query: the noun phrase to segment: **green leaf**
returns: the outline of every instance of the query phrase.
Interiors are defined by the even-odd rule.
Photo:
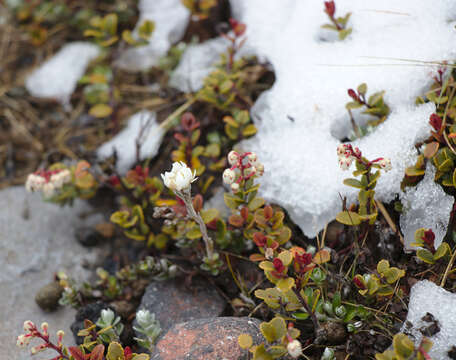
[[[264,322],[260,324],[260,330],[263,335],[268,342],[272,343],[280,340],[286,335],[287,331],[286,324],[284,319],[280,317],[276,317],[269,322]]]
[[[346,104],[346,109],[350,110],[351,109],[355,109],[363,107],[364,106],[360,103],[356,102],[352,101],[354,102],[350,102]]]
[[[233,209],[237,209],[237,208],[241,203],[242,205],[242,200],[240,199],[236,196],[229,193],[224,193],[224,199],[225,203],[229,208]]]
[[[287,250],[283,250],[278,256],[278,257],[282,262],[284,266],[289,266],[291,263],[293,259],[293,256],[291,252]]]
[[[255,197],[249,202],[248,207],[250,211],[254,211],[264,205],[265,201],[263,198],[259,197]]]
[[[149,20],[145,20],[140,26],[138,29],[138,34],[142,39],[147,40],[148,40],[155,29],[155,24],[154,22]]]
[[[293,278],[289,277],[290,278],[281,279],[276,283],[276,287],[283,293],[285,293],[291,290],[295,285],[295,281]]]
[[[363,186],[359,180],[351,178],[347,178],[349,179],[345,179],[343,182],[345,185],[361,189],[363,189]]]
[[[124,351],[122,347],[119,343],[115,342],[111,342],[109,345],[106,357],[107,360],[123,360],[125,359],[124,355]]]
[[[107,117],[112,114],[113,110],[109,105],[105,104],[98,104],[90,108],[89,113],[92,116],[98,118],[103,118]]]
[[[339,31],[339,39],[342,40],[343,40],[352,33],[352,28],[347,28],[349,29],[344,29]]]
[[[218,210],[214,208],[213,209],[203,210],[200,213],[201,216],[205,224],[207,224],[211,222],[220,216],[220,214]]]
[[[257,129],[254,124],[250,124],[248,125],[242,129],[242,135],[245,137],[249,137],[255,135],[257,133]]]
[[[396,334],[393,338],[393,346],[396,353],[400,358],[407,359],[413,354],[415,347],[413,341],[409,339],[407,335],[400,333]]]
[[[358,93],[363,94],[361,95],[365,95],[367,91],[367,84],[365,83],[363,83],[359,85],[357,89]]]
[[[238,342],[239,346],[243,349],[248,349],[253,345],[253,341],[252,337],[248,334],[242,334],[238,336]]]
[[[361,223],[361,218],[356,212],[348,211],[343,211],[336,215],[336,220],[341,223],[347,225],[353,226],[360,225]]]
[[[437,249],[434,255],[433,256],[434,260],[437,260],[443,257],[448,254],[451,254],[451,250],[449,245],[445,242],[442,242],[440,246]]]
[[[429,264],[433,264],[435,263],[433,254],[428,250],[424,249],[418,249],[416,253],[417,257],[421,259],[423,261]]]

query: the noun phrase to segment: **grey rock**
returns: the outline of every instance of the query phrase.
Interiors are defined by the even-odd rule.
[[[85,202],[76,201],[73,207],[61,207],[43,202],[39,194],[28,194],[23,187],[13,187],[0,191],[0,261],[2,268],[0,275],[0,286],[3,294],[0,299],[0,352],[6,360],[27,360],[31,358],[28,351],[16,347],[15,340],[16,336],[24,332],[22,327],[24,320],[31,320],[39,326],[44,320],[48,322],[51,335],[55,340],[55,332],[61,328],[67,335],[64,340],[69,346],[73,343],[69,326],[74,318],[75,310],[68,308],[60,308],[52,313],[45,313],[35,302],[35,296],[38,290],[51,281],[55,273],[61,270],[78,280],[87,280],[91,272],[82,265],[93,263],[97,257],[97,252],[93,249],[89,251],[76,242],[74,235],[75,227],[90,225],[91,217],[84,220],[80,217],[92,210]]]

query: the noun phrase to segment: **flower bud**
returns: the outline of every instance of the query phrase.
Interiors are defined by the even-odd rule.
[[[23,334],[22,334],[18,336],[17,339],[16,345],[19,347],[24,347],[29,343],[30,339],[30,337],[28,337]]]
[[[339,157],[344,156],[347,149],[347,146],[344,144],[340,144],[337,148],[337,154]]]
[[[341,169],[345,171],[349,169],[352,163],[352,158],[340,158],[339,161],[339,165]]]
[[[264,173],[264,165],[262,163],[258,163],[255,165],[256,171],[256,175],[258,176],[262,176]]]
[[[330,315],[333,315],[333,308],[331,303],[327,302],[326,301],[323,305],[323,307],[324,311]]]
[[[25,321],[23,325],[24,331],[30,332],[35,328],[35,324],[32,321],[28,320],[26,321]]]
[[[258,158],[256,154],[252,152],[253,153],[251,153],[247,156],[249,163],[253,166],[255,166],[258,161]]]
[[[223,180],[225,184],[231,185],[235,181],[236,175],[235,171],[230,169],[225,169],[225,170],[223,173]]]
[[[256,172],[256,168],[253,166],[249,167],[244,170],[244,175],[247,176],[251,176],[255,174]]]
[[[290,342],[289,342],[287,346],[287,350],[289,355],[293,358],[298,358],[302,353],[302,348],[301,344],[298,340],[294,340]]]
[[[231,184],[231,190],[234,192],[232,193],[236,193],[238,192],[240,187],[239,184],[235,183]]]
[[[235,151],[233,151],[233,150],[229,152],[228,157],[228,161],[230,165],[235,165],[239,162],[240,158],[239,154]]]
[[[342,318],[346,315],[347,311],[345,307],[346,306],[340,305],[342,306],[338,306],[335,310],[335,313],[337,317]]]
[[[41,325],[41,330],[42,328],[43,333],[47,334],[48,332],[48,324],[47,322],[43,322]]]
[[[384,159],[380,160],[378,164],[379,164],[382,169],[386,172],[390,171],[392,169],[391,160],[388,158],[382,158]]]

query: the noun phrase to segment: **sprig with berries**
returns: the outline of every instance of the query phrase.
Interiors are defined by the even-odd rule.
[[[381,174],[380,170],[388,172],[392,167],[390,159],[381,157],[373,160],[369,160],[362,156],[360,149],[349,144],[342,144],[337,147],[337,152],[339,164],[342,170],[348,170],[354,161],[356,169],[353,173],[354,178],[361,176],[360,180],[353,178],[344,179],[344,184],[359,189],[358,199],[359,203],[358,206],[352,204],[349,209],[345,209],[336,216],[336,220],[342,224],[354,226],[364,223],[373,224],[376,220],[378,213],[374,197],[376,184]],[[378,169],[374,173],[373,169]]]

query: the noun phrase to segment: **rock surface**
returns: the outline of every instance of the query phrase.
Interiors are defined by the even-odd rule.
[[[0,275],[0,286],[3,294],[0,298],[0,349],[1,357],[10,360],[29,360],[31,355],[26,350],[17,348],[15,342],[16,337],[23,332],[22,325],[25,320],[32,320],[38,325],[44,321],[48,321],[52,337],[59,328],[66,332],[65,342],[69,345],[73,343],[69,327],[74,318],[75,310],[68,308],[61,308],[52,313],[44,313],[35,302],[35,296],[38,290],[51,281],[56,271],[63,270],[76,279],[86,279],[91,273],[83,267],[84,263],[95,262],[96,254],[93,250],[89,251],[78,244],[74,237],[75,226],[89,225],[93,218],[90,217],[83,221],[79,216],[89,212],[91,208],[83,202],[76,201],[74,206],[61,208],[57,205],[44,203],[39,195],[26,193],[24,187],[13,187],[0,191],[0,261],[2,268]]]
[[[179,323],[204,318],[213,318],[221,315],[226,305],[225,301],[219,294],[214,287],[210,286],[203,280],[194,278],[190,287],[187,287],[183,279],[168,280],[163,282],[153,282],[147,287],[138,310],[145,309],[155,314],[160,323],[163,335],[171,326]]]
[[[254,344],[258,344],[264,341],[259,330],[260,320],[245,317],[241,318],[229,317],[221,317],[213,319],[201,319],[175,325],[165,334],[157,344],[151,360],[248,360],[248,352],[240,348],[238,344],[238,336],[244,332],[252,336]]]

